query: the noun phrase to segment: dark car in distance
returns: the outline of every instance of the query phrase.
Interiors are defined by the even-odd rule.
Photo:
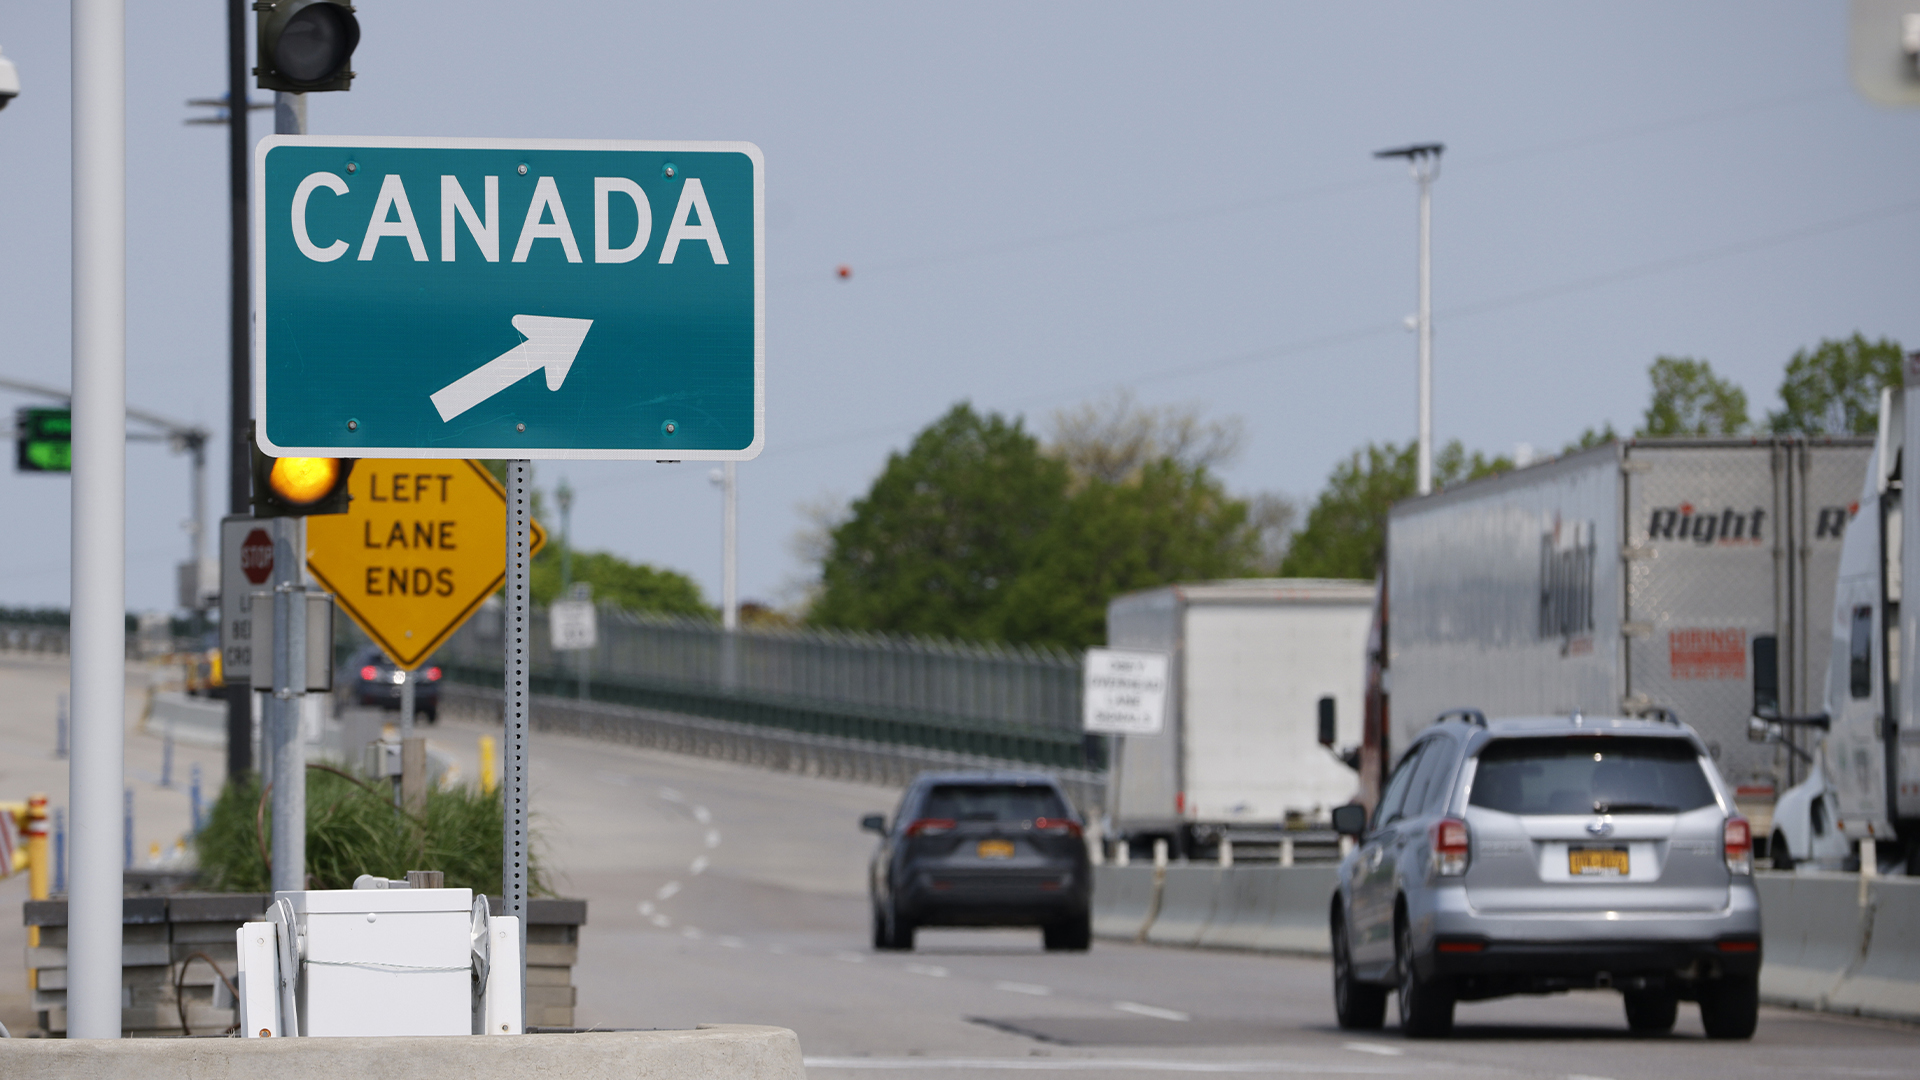
[[[377,646],[366,646],[351,655],[335,685],[348,689],[349,699],[356,706],[398,711],[401,707],[402,684],[410,678],[415,681],[415,715],[423,714],[429,724],[437,722],[438,684],[444,673],[438,666],[427,666],[412,672],[406,672],[392,663]]]
[[[1041,927],[1046,950],[1086,951],[1090,943],[1091,866],[1081,820],[1057,780],[1043,773],[997,772],[922,773],[907,787],[890,825],[879,813],[862,818],[862,827],[883,837],[869,869],[874,948],[881,950],[911,950],[920,927]]]

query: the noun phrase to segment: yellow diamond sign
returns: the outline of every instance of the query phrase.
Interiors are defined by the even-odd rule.
[[[410,670],[419,666],[499,588],[504,578],[506,551],[506,497],[503,488],[479,462],[468,460],[361,459],[351,475],[348,513],[307,517],[307,565],[313,575],[398,666]],[[546,534],[536,522],[532,529],[532,549],[537,553]]]

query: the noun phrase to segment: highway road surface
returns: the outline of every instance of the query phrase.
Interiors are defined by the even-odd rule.
[[[874,839],[856,828],[861,813],[892,810],[896,792],[536,732],[532,757],[532,793],[541,854],[559,892],[591,901],[575,975],[581,1025],[673,1028],[708,1022],[770,1023],[797,1030],[814,1080],[934,1080],[1016,1073],[1029,1077],[1166,1076],[1200,1073],[1289,1077],[1389,1076],[1679,1078],[1702,1077],[1920,1077],[1920,1027],[1766,1008],[1751,1043],[1708,1043],[1689,1005],[1673,1037],[1629,1038],[1618,995],[1598,992],[1462,1005],[1457,1035],[1443,1042],[1409,1043],[1393,1027],[1359,1036],[1334,1026],[1325,961],[1241,953],[1191,951],[1098,941],[1087,955],[1044,954],[1037,931],[925,931],[914,953],[877,955],[871,949],[863,873]],[[59,663],[0,659],[0,799],[42,789],[63,800],[65,763],[53,758],[53,703],[66,675]],[[160,743],[136,727],[148,672],[130,675],[128,757],[140,845],[167,840],[186,824],[185,792],[157,786]],[[477,738],[491,729],[450,717],[427,733],[469,778],[477,768]],[[24,1024],[24,979],[0,976],[0,1021]],[[15,914],[0,924],[0,955],[18,957],[24,943]],[[201,760],[210,780],[218,776],[219,754],[181,748],[175,770]],[[17,912],[25,881],[0,879],[0,910]]]

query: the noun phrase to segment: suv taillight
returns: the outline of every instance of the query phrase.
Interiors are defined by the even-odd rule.
[[[1043,817],[1033,820],[1033,827],[1036,831],[1059,835],[1068,835],[1079,838],[1082,834],[1082,829],[1080,824],[1070,819],[1050,818]]]
[[[1433,832],[1433,864],[1436,873],[1441,876],[1460,876],[1466,872],[1469,862],[1470,847],[1468,826],[1464,821],[1453,818],[1446,818],[1435,824]]]
[[[360,676],[363,681],[374,681],[378,679],[379,673],[378,668],[372,665],[368,665],[361,668]]]
[[[1751,829],[1748,820],[1734,816],[1726,821],[1724,829],[1724,844],[1726,864],[1729,871],[1736,875],[1750,875],[1753,870]]]
[[[956,823],[954,819],[939,819],[925,818],[916,820],[909,825],[906,831],[907,837],[935,836],[943,834],[952,830]]]

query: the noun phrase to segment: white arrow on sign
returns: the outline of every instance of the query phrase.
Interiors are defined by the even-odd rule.
[[[430,396],[444,423],[486,400],[539,369],[545,368],[547,388],[551,391],[559,391],[594,320],[522,314],[513,316],[510,323],[528,339]]]

